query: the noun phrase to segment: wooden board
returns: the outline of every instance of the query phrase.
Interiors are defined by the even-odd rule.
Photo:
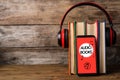
[[[56,46],[57,48],[58,44],[57,36],[59,29],[59,25],[17,25],[19,26],[15,25],[17,26],[0,26],[0,47],[37,47],[52,46]],[[119,26],[120,24],[116,24],[115,23],[114,28],[117,33],[117,40],[116,46],[120,46],[120,38],[118,36],[120,36],[120,28]],[[64,28],[68,26],[65,26],[67,25],[63,26]]]
[[[68,62],[68,50],[66,49],[61,48],[57,47],[47,47],[31,48],[14,48],[8,47],[10,48],[6,47],[8,48],[0,48],[0,64],[23,64],[27,65],[40,64],[67,64]],[[112,48],[107,48],[106,52],[107,54],[107,64],[119,64],[120,60],[120,54],[118,53],[120,49],[119,47],[110,47]]]
[[[118,65],[117,65],[113,67],[113,65],[110,65],[108,68],[109,74],[96,76],[88,76],[90,77],[86,76],[79,77],[75,75],[73,75],[69,76],[67,71],[68,69],[67,70],[67,65],[33,65],[35,66],[31,65],[27,66],[29,65],[4,65],[0,66],[0,80],[9,80],[7,79],[12,80],[82,80],[80,79],[84,80],[88,80],[89,77],[89,80],[102,80],[100,79],[105,80],[118,80],[120,79],[119,74],[120,76],[120,70]]]
[[[18,24],[59,24],[60,21],[63,15],[66,11],[70,7],[76,3],[78,2],[87,1],[93,1],[98,3],[104,7],[111,15],[113,20],[115,23],[119,23],[120,21],[120,9],[119,4],[120,6],[120,1],[118,0],[105,0],[107,1],[99,0],[19,0],[21,1],[15,0],[0,0],[0,23],[1,25]],[[76,19],[79,20],[87,19],[94,20],[97,18],[98,20],[101,16],[102,19],[105,19],[105,16],[103,16],[102,11],[101,13],[98,9],[90,7],[81,7],[83,8],[76,9],[71,12],[66,21],[67,24],[68,20],[70,20],[71,21]],[[78,17],[79,15],[79,19]]]
[[[17,26],[0,26],[0,47],[33,47],[48,46],[57,46],[57,34],[59,30],[59,25],[17,25],[19,26],[15,25]]]
[[[42,48],[0,48],[0,64],[30,64],[28,65],[32,64],[30,65],[35,64],[67,64],[67,51],[68,50],[59,48],[51,47],[45,47],[47,48],[43,47],[44,48],[40,47]]]

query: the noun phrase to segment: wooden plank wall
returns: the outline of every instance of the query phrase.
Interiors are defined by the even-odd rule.
[[[57,34],[59,30],[59,24],[62,17],[65,12],[69,7],[78,2],[86,1],[90,1],[99,3],[101,5],[109,12],[112,17],[114,25],[114,29],[116,30],[118,36],[117,37],[117,41],[116,45],[110,48],[107,48],[107,54],[108,58],[107,59],[109,63],[118,63],[120,60],[119,48],[120,44],[119,40],[120,40],[119,35],[120,37],[120,0],[0,0],[0,64],[51,64],[66,64],[67,62],[67,49],[63,49],[57,45]],[[106,18],[103,13],[99,10],[95,8],[88,6],[85,7],[77,8],[70,12],[65,20],[64,25],[64,27],[66,27],[68,22],[75,21],[73,20],[80,21],[87,20],[91,22],[92,22],[97,19],[101,21],[106,19]]]

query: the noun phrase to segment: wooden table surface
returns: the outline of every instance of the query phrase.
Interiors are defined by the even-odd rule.
[[[68,70],[67,65],[50,65],[46,64],[48,65],[1,65],[0,68],[0,80],[120,80],[120,70],[119,66],[109,66],[109,74],[96,76],[89,76],[79,77],[75,75],[68,75]]]

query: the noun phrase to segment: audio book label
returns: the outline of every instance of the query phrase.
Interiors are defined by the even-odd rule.
[[[93,53],[93,46],[91,44],[87,43],[83,43],[79,48],[79,52],[81,56],[86,57],[90,57]]]

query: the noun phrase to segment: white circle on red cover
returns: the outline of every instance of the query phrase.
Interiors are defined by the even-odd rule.
[[[84,57],[90,57],[93,53],[93,46],[89,43],[82,43],[84,44],[80,45],[79,50],[80,55]]]

